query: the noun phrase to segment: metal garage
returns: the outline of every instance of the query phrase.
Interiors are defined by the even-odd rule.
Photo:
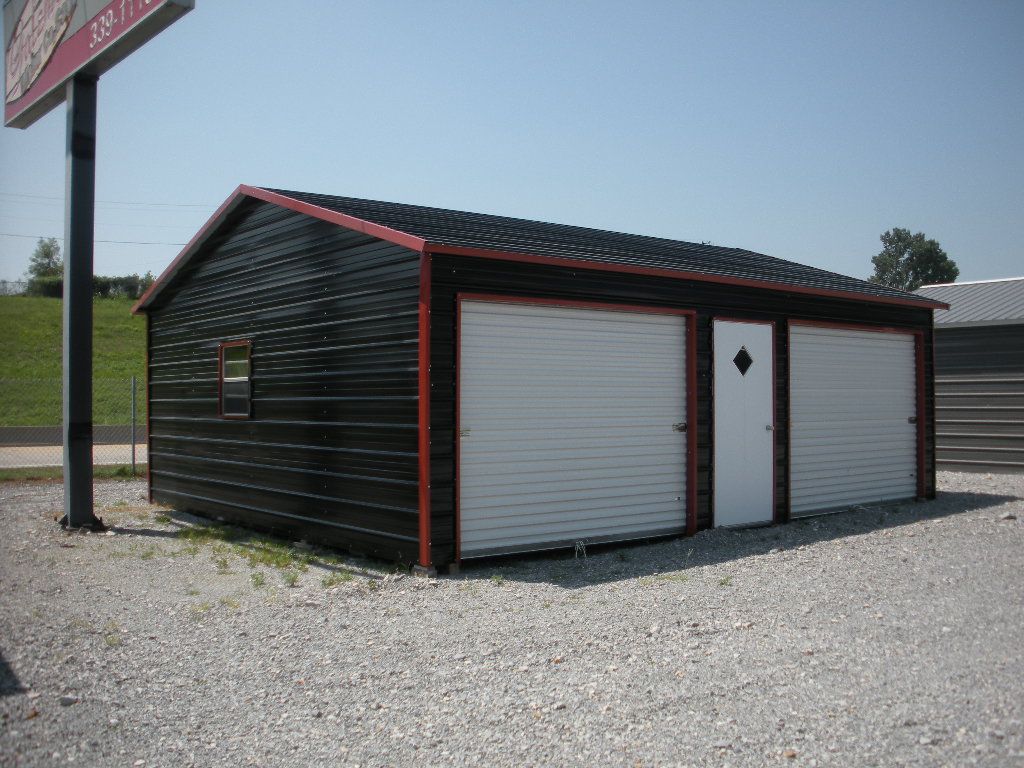
[[[790,324],[791,447],[790,458],[790,515],[799,516],[846,508],[852,505],[914,498],[919,492],[918,420],[920,416],[917,377],[918,343],[914,333],[795,323]]]
[[[514,301],[498,298],[459,301],[458,457],[460,553],[462,557],[607,540],[620,540],[683,532],[686,522],[686,318],[685,314]]]
[[[935,490],[931,311],[944,303],[743,249],[412,205],[240,186],[136,306],[148,320],[149,481],[153,498],[181,509],[428,567],[442,567],[475,557],[773,522],[882,500],[932,497]]]
[[[949,309],[935,312],[935,365],[937,462],[940,469],[964,472],[1024,472],[1024,277],[927,286],[917,289],[921,296],[949,303]]]

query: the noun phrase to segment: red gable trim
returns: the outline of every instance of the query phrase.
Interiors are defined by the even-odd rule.
[[[756,288],[867,302],[893,304],[923,309],[947,309],[948,305],[938,301],[905,299],[898,297],[878,296],[850,291],[794,285],[788,283],[722,276],[660,268],[642,267],[536,255],[459,246],[451,246],[427,243],[426,248],[431,254],[462,256],[566,267],[570,268],[642,275]]]
[[[214,213],[178,255],[139,299],[131,309],[132,314],[140,314],[155,297],[188,261],[212,233],[244,201],[243,187],[239,186],[232,194]]]
[[[339,225],[347,229],[360,232],[408,248],[421,254],[425,252],[426,241],[408,234],[308,203],[258,187],[240,185],[209,219],[192,239],[130,310],[135,314],[145,311],[148,306],[198,250],[207,239],[246,198],[258,199],[296,212]]]

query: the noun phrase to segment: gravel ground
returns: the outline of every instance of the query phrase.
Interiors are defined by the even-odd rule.
[[[98,483],[97,503],[113,534],[66,534],[53,523],[62,501],[56,484],[0,484],[0,763],[7,765],[167,766],[480,765],[738,766],[743,765],[1024,765],[1024,601],[1020,593],[1024,543],[1024,476],[942,474],[937,502],[863,510],[771,528],[704,532],[693,538],[600,549],[578,559],[563,554],[483,563],[437,579],[414,578],[382,564],[299,548],[300,561],[259,537],[230,542],[203,538],[194,518],[145,505],[141,482]]]

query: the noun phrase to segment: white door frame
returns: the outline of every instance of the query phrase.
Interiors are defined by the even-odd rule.
[[[713,468],[712,513],[715,526],[744,526],[768,524],[777,521],[776,486],[776,374],[775,321],[741,318],[715,317],[712,324],[713,407]],[[766,382],[764,367],[760,368],[758,382],[767,387],[767,413],[761,403],[756,404],[757,413],[746,416],[756,420],[756,424],[747,424],[746,436],[757,440],[765,446],[752,451],[746,439],[741,445],[727,445],[724,428],[726,415],[731,412],[731,403],[720,397],[719,387],[723,375],[732,374],[734,349],[720,346],[719,329],[725,334],[728,327],[743,331],[766,327],[768,334],[768,353],[771,359]],[[736,489],[737,475],[744,474],[742,470],[732,469],[725,457],[738,450],[743,452],[740,467],[753,467],[756,475],[748,486],[739,493],[726,494],[725,488]],[[744,348],[756,339],[747,333],[748,342],[740,342]],[[757,338],[758,346],[763,348],[763,338]],[[760,434],[765,434],[766,438],[760,441]]]

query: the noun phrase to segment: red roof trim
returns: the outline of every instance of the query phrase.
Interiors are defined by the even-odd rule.
[[[377,224],[258,187],[240,185],[212,216],[132,308],[133,313],[143,312],[230,213],[247,197],[257,199],[387,241],[423,254],[433,253],[558,266],[581,269],[652,276],[755,288],[927,309],[950,309],[948,304],[933,299],[915,300],[796,285],[780,282],[738,278],[677,270],[604,263],[538,255],[431,243],[421,238]]]
[[[360,232],[410,249],[422,253],[428,242],[420,238],[349,215],[340,213],[314,204],[306,203],[284,195],[261,188],[242,185],[239,190],[250,196],[294,211],[337,224],[351,230]]]
[[[918,301],[896,297],[876,296],[854,292],[794,285],[788,283],[722,276],[659,268],[643,267],[543,256],[533,254],[499,251],[459,246],[450,246],[427,243],[426,248],[431,254],[462,256],[567,267],[571,268],[643,275],[791,292],[834,298],[840,298],[913,307],[923,309],[946,309],[949,305],[933,300]]]

